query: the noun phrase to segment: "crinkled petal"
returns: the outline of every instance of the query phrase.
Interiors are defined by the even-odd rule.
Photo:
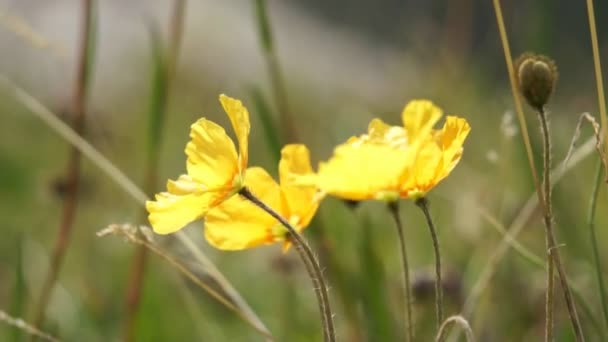
[[[462,155],[464,142],[470,131],[471,127],[465,119],[453,116],[448,116],[442,130],[440,130],[437,137],[439,146],[443,152],[443,161],[442,169],[437,176],[440,180],[446,177],[454,168],[458,163]]]
[[[190,134],[191,140],[187,145],[185,151],[188,157],[187,164],[188,175],[195,181],[204,185],[210,189],[214,189],[227,186],[231,184],[238,169],[237,156],[234,144],[222,127],[209,120],[202,118],[192,125]]]
[[[177,181],[172,180],[168,180],[167,185],[168,192],[175,195],[185,195],[193,193],[199,193],[208,189],[200,183],[196,182],[191,176],[187,175],[180,175]]]
[[[368,126],[368,133],[369,141],[373,143],[383,143],[388,144],[393,147],[404,147],[408,144],[407,134],[404,128],[400,126],[391,126],[383,122],[381,119],[375,118],[370,123]]]
[[[239,250],[249,248],[282,240],[283,235],[279,236],[275,234],[280,224],[267,213],[247,200],[240,196],[233,196],[209,211],[205,218],[205,237],[210,244],[219,249],[226,250]],[[282,205],[280,187],[264,169],[257,167],[253,167],[246,170],[245,182],[251,192],[263,202],[282,215],[284,211]]]
[[[426,100],[413,100],[407,104],[402,113],[402,121],[410,142],[419,138],[424,138],[431,132],[432,128],[442,115],[442,110],[430,101]]]
[[[437,184],[437,176],[442,168],[443,157],[442,153],[437,144],[430,140],[428,142],[417,149],[414,163],[408,167],[402,176],[401,187],[401,193],[408,197],[413,196],[417,197],[425,194]]]
[[[364,143],[359,145],[344,144],[337,147],[331,159],[325,163],[321,163],[316,180],[320,189],[325,192],[348,200],[363,200],[377,198],[381,193],[399,190],[399,177],[411,159],[411,154],[406,149],[394,148],[386,144],[378,144]]]
[[[316,212],[320,202],[321,198],[316,186],[300,186],[293,184],[293,178],[302,175],[311,175],[313,172],[310,162],[310,156],[308,148],[304,145],[298,144],[293,144],[284,146],[281,152],[282,157],[279,163],[279,168],[280,184],[286,205],[287,219],[293,222],[300,227],[306,227]]]
[[[215,199],[215,193],[194,193],[182,195],[178,195],[167,192],[156,194],[155,201],[146,201],[146,208],[149,214],[149,221],[155,233],[162,234],[169,234],[179,230],[189,223],[204,216]]]
[[[402,193],[415,196],[419,196],[423,195],[434,187],[447,177],[458,163],[462,155],[464,141],[470,131],[470,126],[466,120],[458,117],[448,116],[442,130],[435,132],[434,137],[426,142],[421,144],[418,150],[415,162],[407,170],[402,177]]]
[[[239,146],[239,171],[244,172],[247,167],[248,159],[248,138],[250,130],[250,123],[248,111],[241,101],[222,94],[221,94],[219,98],[222,105],[225,111],[229,117],[237,138]]]

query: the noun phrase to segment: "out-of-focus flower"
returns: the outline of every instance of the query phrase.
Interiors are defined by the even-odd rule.
[[[232,124],[239,145],[238,154],[233,142],[222,127],[205,118],[201,118],[191,126],[190,141],[186,146],[185,152],[187,156],[187,174],[179,176],[178,181],[168,180],[167,185],[167,191],[157,194],[154,201],[146,201],[146,207],[149,213],[149,220],[155,232],[159,234],[168,234],[179,230],[189,223],[204,216],[208,211],[231,197],[245,186],[245,172],[248,160],[248,137],[250,129],[249,113],[240,101],[221,94],[219,99]]]
[[[281,152],[282,156],[279,166],[280,185],[265,170],[259,167],[251,167],[247,169],[245,176],[247,187],[254,195],[288,221],[299,232],[307,227],[315,213],[322,198],[314,186],[295,186],[287,179],[292,175],[310,174],[312,171],[308,149],[303,145],[286,145]],[[239,250],[282,241],[285,250],[290,246],[287,229],[266,212],[248,200],[240,196],[234,196],[209,211],[205,218],[205,237],[210,244],[219,249],[226,250]]]
[[[368,133],[357,137],[351,137],[347,142],[336,147],[333,156],[326,162],[321,162],[317,173],[294,178],[295,183],[305,185],[315,184],[324,192],[344,199],[356,201],[374,199],[392,201],[402,198],[416,199],[422,197],[449,174],[458,163],[462,154],[464,141],[470,130],[470,126],[465,119],[452,116],[447,117],[443,128],[436,130],[432,128],[442,115],[442,111],[431,102],[426,100],[415,100],[407,104],[402,113],[403,126],[391,126],[378,119],[371,120],[368,129]]]

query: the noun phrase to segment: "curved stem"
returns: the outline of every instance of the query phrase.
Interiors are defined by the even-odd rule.
[[[260,208],[276,219],[288,230],[289,236],[300,256],[305,266],[314,285],[314,289],[318,300],[321,313],[324,332],[324,338],[326,342],[335,342],[335,332],[328,293],[328,289],[321,270],[319,263],[312,250],[306,241],[294,228],[288,221],[250,192],[246,187],[238,191],[241,196]]]
[[[415,201],[416,205],[422,210],[428,225],[433,243],[435,258],[435,274],[436,272],[435,290],[436,310],[437,324],[438,330],[443,320],[443,297],[442,288],[441,263],[440,248],[436,230],[429,211],[428,200],[423,197]]]
[[[608,311],[606,289],[601,270],[601,262],[595,229],[595,217],[597,202],[602,176],[602,164],[600,159],[597,167],[596,176],[589,207],[588,222],[591,243],[593,251],[594,261],[598,285],[601,301],[601,306],[606,324],[608,325]]]
[[[388,204],[389,210],[394,219],[398,235],[402,260],[404,283],[405,292],[406,322],[407,325],[406,330],[406,341],[410,342],[414,340],[414,327],[412,321],[412,307],[410,283],[409,272],[409,265],[408,263],[406,247],[402,223],[399,215],[398,204],[397,200]]]
[[[462,330],[464,330],[466,338],[468,342],[473,342],[475,341],[473,333],[469,323],[465,318],[459,315],[455,315],[446,319],[441,325],[439,330],[437,334],[436,341],[442,341],[446,336],[448,332],[448,326],[452,324],[457,324],[461,326]]]
[[[553,224],[551,205],[551,185],[550,178],[551,156],[551,143],[547,119],[545,111],[541,109],[539,116],[543,138],[544,150],[544,157],[543,155],[545,190],[544,189],[545,211],[545,219],[544,217],[548,247],[548,258],[551,259],[558,272],[560,282],[566,304],[577,342],[584,341],[584,336],[572,295],[561,259],[559,251],[557,247]]]

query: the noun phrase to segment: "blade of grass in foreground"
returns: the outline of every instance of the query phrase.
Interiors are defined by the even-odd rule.
[[[40,338],[47,341],[56,342],[60,340],[38,329],[19,318],[16,318],[8,314],[2,310],[0,310],[0,321],[13,326],[25,332],[31,336],[34,337]]]
[[[261,121],[266,140],[269,146],[275,164],[279,163],[280,152],[281,148],[280,137],[276,128],[270,107],[266,101],[261,91],[257,87],[253,87],[250,92],[251,93],[256,111]]]
[[[25,281],[23,269],[23,232],[18,232],[15,255],[16,253],[16,264],[14,268],[15,278],[13,288],[11,292],[11,299],[10,303],[11,311],[14,315],[21,316],[23,315],[23,310],[25,294]],[[13,329],[12,337],[13,341],[17,342],[22,340],[22,330],[18,328]]]
[[[598,164],[591,198],[589,206],[588,223],[590,237],[593,253],[593,257],[598,285],[598,290],[600,295],[601,307],[606,325],[608,328],[608,307],[606,289],[602,273],[601,261],[599,251],[595,229],[595,217],[599,190],[602,179],[602,162],[598,160]]]
[[[276,108],[279,114],[279,122],[280,132],[282,136],[282,140],[291,142],[297,140],[297,132],[291,119],[290,109],[288,103],[287,92],[278,59],[274,42],[273,32],[271,28],[270,21],[268,15],[266,0],[255,0],[255,10],[259,40],[261,46],[264,54],[271,82]]]
[[[63,122],[54,114],[37,100],[21,88],[16,85],[5,76],[0,73],[0,83],[21,103],[33,114],[44,122],[55,132],[77,149],[97,167],[102,171],[124,191],[143,207],[148,198],[144,192],[140,189],[121,171],[89,143]],[[236,305],[243,312],[249,323],[266,332],[266,337],[271,335],[269,331],[236,290],[203,252],[184,232],[181,231],[175,234],[177,238],[199,263],[211,278],[220,286],[222,290]]]

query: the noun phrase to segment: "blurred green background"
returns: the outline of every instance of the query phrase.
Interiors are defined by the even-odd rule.
[[[329,157],[334,145],[365,130],[370,118],[379,117],[392,124],[399,124],[402,107],[411,99],[429,98],[448,113],[465,117],[473,126],[459,167],[428,196],[442,246],[448,314],[459,313],[474,283],[502,237],[478,211],[483,207],[508,228],[534,190],[520,135],[491,1],[268,1],[267,6],[277,59],[285,85],[294,141],[285,141],[279,128],[276,99],[258,32],[255,1],[190,1],[186,2],[182,42],[169,92],[159,148],[157,192],[164,189],[164,181],[185,171],[184,149],[190,124],[203,115],[227,128],[229,123],[216,98],[221,92],[242,99],[252,116],[250,165],[262,165],[276,176],[276,155],[272,141],[301,142],[310,147],[314,164]],[[4,89],[0,90],[0,214],[3,234],[0,243],[0,310],[28,320],[38,297],[61,216],[69,145]],[[151,106],[155,106],[153,40],[170,47],[169,34],[173,0],[131,1],[101,0],[97,2],[97,35],[86,115],[86,139],[134,181],[143,186]],[[119,238],[98,238],[94,233],[112,223],[141,223],[141,206],[85,158],[72,240],[48,308],[44,329],[69,341],[121,341],[125,317],[125,292],[135,247]],[[306,235],[320,255],[328,280],[340,341],[395,341],[403,338],[401,265],[394,227],[382,203],[362,203],[354,209],[337,199],[327,198]],[[585,4],[581,1],[505,1],[503,8],[514,57],[527,50],[554,57],[560,72],[558,87],[549,105],[556,166],[567,152],[580,113],[589,112],[599,119]],[[67,121],[76,69],[81,3],[73,0],[47,2],[2,0],[0,4],[0,73],[26,90]],[[268,327],[278,341],[309,341],[322,339],[312,286],[293,251],[283,255],[278,245],[237,252],[218,252],[202,239],[203,223],[198,221],[185,229]],[[150,256],[136,328],[136,341],[260,341],[264,339],[230,311],[178,275],[176,271],[156,256]],[[495,275],[476,306],[471,324],[479,341],[536,341],[542,339],[544,319],[544,271],[510,250],[498,264]],[[602,322],[586,220],[598,155],[593,153],[578,163],[555,188],[554,198],[556,229],[569,276],[589,304],[594,317]],[[434,262],[431,241],[421,213],[410,201],[401,204],[412,274],[416,328],[420,341],[432,340],[434,326],[432,271]],[[544,247],[542,216],[535,211],[517,240],[540,257]],[[601,56],[608,56],[608,3],[596,3]],[[601,187],[597,221],[600,248],[608,242],[606,185]],[[558,296],[555,334],[558,341],[573,340],[564,304]],[[540,168],[541,142],[536,115],[526,106],[528,125]],[[42,48],[20,35],[12,18],[18,18],[47,41]],[[196,265],[172,238],[158,237],[160,243],[195,269]],[[21,331],[0,323],[0,341],[24,341]],[[588,340],[602,341],[587,315],[580,313]],[[592,136],[591,128],[584,127],[580,144]],[[601,323],[600,329],[605,337],[608,327]]]

